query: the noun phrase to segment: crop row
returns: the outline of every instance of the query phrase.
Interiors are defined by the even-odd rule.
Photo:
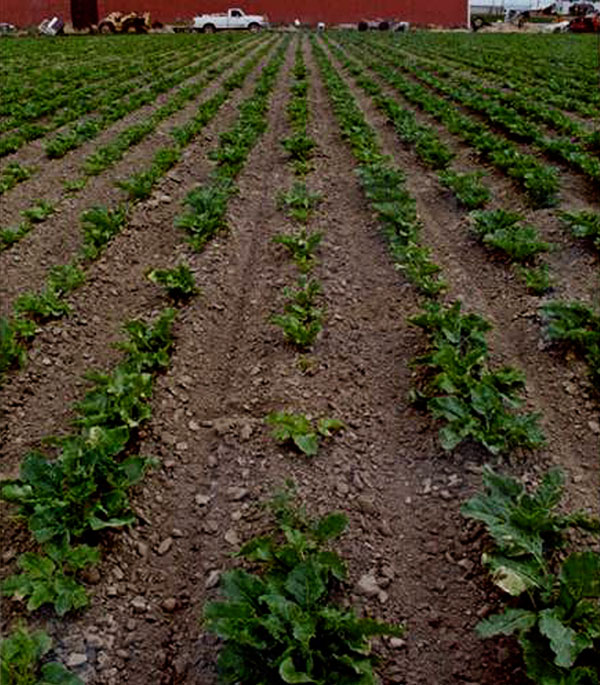
[[[199,96],[209,83],[233,65],[236,60],[241,58],[254,46],[253,42],[245,42],[233,42],[222,48],[217,47],[206,59],[202,60],[194,66],[194,72],[204,76],[198,80],[197,76],[191,83],[183,85],[160,106],[141,122],[132,124],[117,134],[112,140],[93,151],[82,162],[82,177],[68,181],[67,190],[75,191],[81,190],[90,176],[97,176],[119,161],[128,150],[137,145],[156,129],[159,124],[181,109],[190,101]],[[99,134],[102,129],[113,124],[112,118],[116,116],[120,118],[126,115],[130,107],[136,109],[154,100],[148,91],[141,97],[131,99],[118,108],[111,110],[110,116],[93,122],[88,121],[69,132],[65,132],[49,144],[55,156],[61,156]],[[14,165],[8,167],[6,186],[11,187],[31,177],[32,170],[22,171],[23,167]],[[188,80],[189,75],[181,74],[175,80],[171,79],[169,87],[173,87],[179,82]],[[10,229],[5,229],[3,243],[10,243]],[[230,60],[222,61],[230,53],[236,54]],[[161,93],[166,86],[164,82],[160,87]],[[22,234],[22,225],[17,233]]]
[[[547,683],[550,675],[558,682],[596,681],[598,649],[594,642],[600,622],[594,608],[599,593],[600,556],[590,549],[574,552],[566,559],[558,553],[563,545],[563,538],[551,540],[546,533],[549,520],[553,531],[574,527],[593,533],[600,533],[600,522],[580,512],[564,519],[553,513],[562,493],[563,477],[559,470],[550,471],[537,492],[530,497],[518,481],[487,469],[484,475],[485,494],[477,496],[463,506],[463,514],[484,522],[497,547],[483,558],[495,581],[502,590],[519,599],[518,609],[510,608],[481,622],[476,629],[481,637],[516,633],[522,646],[528,675],[536,682]],[[441,446],[450,451],[467,438],[479,442],[494,454],[522,447],[535,448],[544,442],[536,414],[517,413],[521,403],[519,396],[524,386],[524,374],[512,368],[490,369],[485,337],[491,325],[476,314],[462,314],[460,301],[442,306],[431,293],[421,313],[410,321],[426,331],[430,348],[414,362],[422,373],[412,398],[430,410],[434,418],[446,422],[440,431]],[[379,151],[375,135],[355,103],[352,94],[315,40],[313,48],[344,137],[348,140],[359,165],[358,169],[368,197],[380,218],[385,235],[390,236],[394,223],[401,232],[402,207],[415,205],[405,192],[401,198],[402,176]],[[567,655],[563,653],[564,639],[579,645]],[[590,622],[575,617],[574,610],[595,616]]]

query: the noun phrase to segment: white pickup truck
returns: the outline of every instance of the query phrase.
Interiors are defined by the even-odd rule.
[[[231,29],[246,29],[252,31],[258,31],[262,28],[268,28],[268,17],[259,15],[246,15],[240,8],[231,8],[226,13],[208,14],[194,17],[192,30],[207,33],[212,33],[218,30]]]

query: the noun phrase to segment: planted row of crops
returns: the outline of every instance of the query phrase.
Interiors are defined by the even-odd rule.
[[[393,126],[400,144],[409,146],[423,166],[438,172],[437,179],[470,214],[471,230],[483,243],[533,272],[544,268],[533,260],[550,246],[514,211],[485,208],[498,200],[480,172],[463,173],[452,145],[394,94],[383,74],[396,75],[384,57],[353,47],[350,37],[311,38],[312,56],[320,72],[307,68],[304,38],[296,42],[286,111],[290,134],[276,143],[284,149],[293,181],[277,196],[285,229],[272,237],[279,250],[287,252],[297,276],[263,319],[264,330],[276,325],[301,372],[316,365],[327,304],[315,274],[329,270],[326,259],[320,265],[323,232],[313,229],[324,196],[313,190],[315,159],[328,153],[309,133],[312,74],[324,84],[343,138],[351,149],[366,202],[381,227],[395,268],[406,276],[421,298],[421,311],[409,323],[421,332],[424,352],[413,360],[411,401],[440,424],[439,441],[446,452],[474,442],[497,458],[513,457],[544,443],[539,415],[523,411],[526,378],[519,369],[495,365],[489,346],[491,323],[452,298],[453,280],[443,273],[423,239],[423,225],[406,181],[410,170],[398,168],[388,156],[346,81],[348,73]],[[2,592],[26,603],[30,611],[49,604],[60,617],[90,603],[83,580],[85,568],[96,563],[108,529],[119,530],[136,522],[130,503],[131,489],[155,463],[137,453],[138,438],[150,421],[151,407],[166,407],[150,398],[156,376],[169,368],[179,335],[173,307],[184,308],[199,291],[188,265],[180,261],[175,268],[151,268],[146,278],[165,288],[169,308],[125,324],[128,340],[120,345],[124,358],[107,372],[90,374],[87,394],[75,405],[75,427],[22,459],[20,477],[2,483],[1,497],[17,505],[38,550],[18,557],[19,573],[6,579]],[[317,682],[378,683],[370,638],[398,639],[404,630],[398,624],[358,617],[343,594],[348,588],[348,564],[332,547],[347,527],[347,516],[333,512],[315,518],[293,502],[293,489],[277,494],[268,505],[275,524],[236,551],[243,565],[221,574],[221,599],[204,604],[203,628],[221,638],[218,671],[224,682]],[[90,206],[81,213],[81,250],[70,262],[53,267],[41,292],[23,292],[14,303],[12,316],[0,324],[0,373],[24,362],[29,342],[45,321],[69,314],[69,293],[84,283],[88,269],[137,212],[151,207],[137,204],[151,197],[168,171],[178,165],[186,149],[260,63],[273,54],[256,79],[254,90],[240,105],[238,117],[207,155],[214,167],[200,185],[190,188],[174,221],[189,245],[189,262],[227,228],[230,202],[241,193],[238,181],[256,144],[267,130],[270,105],[291,43],[289,38],[224,45],[207,58],[219,59],[194,86],[184,86],[140,124],[130,127],[82,161],[83,177],[103,173],[219,76],[239,66],[187,122],[172,131],[172,142],[154,151],[143,168],[118,182],[125,199],[103,206]],[[480,621],[477,630],[481,637],[516,634],[522,646],[527,673],[536,683],[598,683],[598,611],[600,556],[585,545],[600,525],[584,512],[564,513],[562,471],[549,470],[536,490],[486,467],[483,491],[464,504],[463,515],[484,523],[493,542],[484,559],[493,583],[512,598],[504,611]],[[589,362],[595,382],[600,374],[600,318],[590,306],[548,301],[543,307],[548,337],[569,343]],[[2,679],[10,683],[19,670],[43,681],[78,683],[59,663],[39,663],[51,647],[48,636],[21,627],[1,643]],[[323,441],[346,428],[338,419],[323,415],[293,413],[286,409],[261,416],[276,442],[316,458]],[[596,212],[560,212],[564,228],[593,246],[598,237]],[[52,220],[53,205],[43,200],[26,210],[23,239],[37,223]],[[534,195],[529,195],[544,206],[553,200]],[[297,398],[310,396],[300,383]],[[212,344],[198,334],[198,345]]]

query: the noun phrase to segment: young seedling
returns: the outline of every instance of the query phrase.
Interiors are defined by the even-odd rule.
[[[520,267],[519,272],[525,281],[527,287],[534,295],[541,295],[549,291],[553,285],[549,272],[548,264],[544,263],[537,267],[528,268],[526,267]]]
[[[116,209],[109,209],[101,206],[97,206],[89,210],[84,211],[81,216],[84,245],[83,251],[86,258],[92,260],[97,258],[111,239],[120,232],[127,222],[127,210],[124,206]]]
[[[440,181],[451,190],[452,190],[460,204],[470,210],[482,208],[489,200],[491,196],[490,190],[481,182],[484,172],[472,172],[463,174],[449,170],[439,173]]]
[[[273,238],[273,242],[284,245],[289,251],[300,272],[305,273],[309,272],[314,266],[316,259],[313,253],[319,245],[322,239],[322,234],[317,232],[309,233],[303,228],[293,234],[278,234]]]
[[[305,349],[311,346],[322,329],[322,311],[315,306],[315,301],[321,290],[319,283],[313,280],[309,280],[303,275],[298,281],[298,289],[284,288],[283,292],[288,301],[284,307],[284,314],[271,316],[270,322],[281,327],[287,340],[301,349]]]
[[[566,225],[570,227],[574,236],[591,241],[595,248],[600,252],[600,213],[588,210],[577,212],[561,212],[560,217]]]
[[[47,545],[43,556],[33,553],[25,553],[17,560],[22,573],[7,578],[2,584],[1,588],[4,595],[22,599],[28,598],[27,610],[31,612],[46,604],[52,604],[60,617],[71,611],[87,606],[89,601],[85,589],[75,578],[76,571],[99,562],[100,555],[97,549],[84,545],[72,547],[65,543],[59,545],[51,544]]]
[[[318,519],[310,519],[303,510],[290,507],[288,494],[275,499],[272,507],[275,517],[273,531],[245,543],[236,555],[252,564],[253,573],[240,568],[224,573],[220,581],[223,600],[209,603],[204,607],[203,626],[225,641],[218,660],[219,672],[224,682],[275,685],[287,683],[307,683],[359,685],[373,685],[377,682],[370,642],[371,637],[384,635],[399,636],[404,632],[401,626],[383,623],[371,618],[359,618],[352,609],[346,609],[333,603],[333,593],[347,578],[346,564],[331,547],[331,542],[340,536],[348,525],[346,515],[339,513],[330,513]]]
[[[32,223],[42,223],[56,211],[52,204],[44,200],[40,200],[34,205],[32,207],[21,212],[21,215],[26,219]]]
[[[476,211],[471,214],[474,221],[473,230],[483,243],[505,253],[511,261],[522,263],[529,261],[538,254],[550,250],[552,245],[540,240],[537,231],[534,227],[521,223],[522,217],[518,214],[499,209],[487,211]]]
[[[192,273],[188,266],[184,264],[181,264],[173,269],[166,269],[162,270],[158,269],[153,270],[148,273],[149,280],[156,284],[163,285],[169,297],[178,302],[183,302],[189,299],[199,292]]]
[[[265,418],[265,422],[273,427],[272,435],[278,442],[283,443],[290,441],[301,451],[308,456],[315,456],[318,450],[321,437],[331,437],[332,431],[338,431],[345,427],[342,421],[329,418],[319,419],[316,423],[302,414],[294,414],[283,412],[272,412]]]
[[[304,183],[296,182],[287,193],[282,193],[279,198],[280,205],[285,207],[292,218],[303,224],[307,223],[311,215],[322,200],[321,194],[311,192]]]

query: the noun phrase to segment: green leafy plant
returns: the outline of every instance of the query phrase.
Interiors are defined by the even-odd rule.
[[[480,621],[476,629],[481,637],[516,634],[522,647],[528,676],[539,685],[598,683],[600,674],[600,555],[593,551],[573,552],[565,558],[563,551],[567,542],[567,531],[572,528],[600,534],[600,521],[591,518],[582,512],[563,514],[556,512],[564,486],[564,475],[560,469],[553,469],[545,474],[539,486],[530,495],[517,479],[495,473],[491,468],[485,466],[483,477],[485,492],[477,495],[462,506],[463,515],[483,522],[495,544],[494,550],[483,555],[483,562],[491,572],[493,582],[505,592],[518,599],[518,605]]]
[[[127,211],[126,207],[121,207],[114,209],[106,208],[101,206],[97,206],[93,208],[85,211],[81,214],[81,220],[84,243],[83,251],[86,258],[91,259],[96,259],[111,239],[123,229],[127,221]]]
[[[580,302],[571,302],[553,301],[542,306],[541,312],[546,328],[546,333],[551,340],[559,341],[571,346],[587,360],[594,387],[600,388],[600,315],[590,306]]]
[[[600,213],[588,210],[577,212],[561,212],[560,217],[571,229],[574,236],[581,238],[590,240],[596,249],[600,251]]]
[[[26,589],[33,601],[37,595],[35,586],[26,584],[34,577],[58,592],[65,587],[72,595],[52,600],[57,610],[64,611],[77,607],[85,599],[70,579],[66,586],[58,576],[65,575],[65,568],[76,570],[86,557],[79,547],[70,548],[72,541],[92,531],[121,527],[134,522],[135,517],[130,507],[128,490],[139,481],[155,460],[135,454],[125,455],[138,426],[151,415],[148,401],[151,391],[152,374],[166,366],[172,345],[171,326],[175,312],[167,308],[152,325],[135,320],[125,325],[130,340],[118,346],[126,350],[126,358],[109,374],[88,374],[94,385],[76,407],[78,432],[46,440],[58,446],[58,456],[49,458],[39,451],[28,452],[21,464],[19,478],[0,482],[0,498],[18,505],[18,514],[25,519],[35,540],[45,546],[44,555],[23,558],[27,568],[22,565],[25,574],[12,580],[7,591],[21,597]]]
[[[505,253],[511,261],[526,262],[532,259],[535,255],[550,250],[552,246],[548,243],[539,240],[539,235],[534,227],[519,223],[523,219],[520,215],[500,209],[487,211],[478,211],[471,214],[474,221],[473,230],[485,244]]]
[[[19,624],[8,636],[0,641],[0,681],[5,685],[83,685],[83,681],[65,668],[61,663],[54,662],[39,663],[50,652],[52,645],[52,640],[45,632],[41,631],[30,632],[25,625]]]
[[[62,297],[61,293],[51,287],[48,287],[39,293],[24,292],[16,300],[14,304],[14,311],[17,316],[25,315],[37,322],[43,322],[61,317],[68,314],[71,310],[70,306]]]
[[[481,182],[484,172],[459,173],[451,170],[440,172],[439,178],[443,184],[453,191],[460,204],[471,210],[480,208],[488,202],[491,196],[490,189]]]
[[[0,196],[18,184],[30,178],[34,170],[33,168],[23,166],[17,162],[10,162],[4,167],[0,173]]]
[[[443,419],[447,423],[440,431],[440,441],[444,449],[451,450],[467,438],[477,441],[492,453],[497,454],[519,446],[533,448],[543,444],[544,438],[538,424],[538,414],[518,414],[514,411],[523,405],[519,395],[524,386],[524,377],[521,371],[508,367],[492,371],[487,366],[488,351],[485,335],[491,328],[490,324],[478,315],[461,313],[461,302],[456,302],[446,309],[437,303],[428,303],[422,314],[412,317],[409,321],[427,331],[431,346],[426,354],[416,359],[413,364],[423,367],[425,374],[419,390],[411,395],[414,401],[423,402],[436,419]]]
[[[19,558],[18,564],[23,573],[6,578],[1,587],[3,594],[21,600],[28,598],[27,607],[28,611],[34,611],[46,604],[52,604],[59,617],[70,611],[86,607],[89,601],[85,588],[75,579],[75,572],[100,561],[99,550],[85,545],[71,547],[64,543],[60,545],[49,544],[45,548],[45,554],[26,553]]]
[[[186,301],[198,293],[193,274],[188,266],[184,264],[181,264],[172,269],[156,269],[149,272],[148,275],[149,280],[157,284],[164,286],[169,296],[176,301]]]
[[[304,228],[292,234],[281,234],[277,235],[273,238],[273,242],[283,245],[289,250],[293,259],[301,273],[306,273],[312,269],[315,263],[316,259],[313,253],[319,245],[322,239],[322,234],[317,232],[310,233]]]
[[[525,267],[520,267],[519,272],[525,281],[528,289],[534,294],[541,295],[549,291],[553,285],[550,275],[548,265],[545,263],[537,267],[533,267],[529,268]]]
[[[16,227],[11,227],[0,230],[0,251],[4,250],[20,240],[31,231],[32,225],[28,220],[22,222]]]
[[[317,145],[315,141],[303,132],[298,132],[282,141],[283,146],[289,155],[289,159],[293,166],[295,171],[299,175],[307,174],[311,170],[311,165],[310,161],[313,156],[313,152]]]
[[[341,535],[348,523],[345,515],[333,512],[315,520],[308,518],[304,512],[292,509],[287,501],[280,498],[273,507],[277,525],[272,534],[251,539],[236,554],[260,568],[254,573],[238,568],[222,575],[221,584],[224,601],[210,602],[204,607],[204,627],[226,641],[217,661],[221,682],[250,685],[308,682],[323,685],[334,683],[374,685],[378,682],[373,669],[375,661],[370,648],[370,637],[382,635],[401,635],[402,627],[356,616],[354,611],[336,606],[330,599],[332,591],[347,577],[346,564],[330,547],[330,542]]]
[[[301,223],[306,224],[314,211],[321,201],[322,197],[320,193],[311,192],[304,183],[296,182],[288,192],[280,194],[280,204],[286,208],[292,218]]]
[[[10,368],[14,366],[20,367],[24,362],[26,355],[25,350],[10,320],[5,317],[0,317],[0,376]]]
[[[283,412],[272,412],[265,418],[265,422],[273,427],[273,437],[280,443],[292,442],[300,450],[308,456],[315,456],[318,451],[320,439],[330,437],[332,432],[340,430],[345,427],[342,421],[329,418],[322,418],[315,422],[302,414],[294,414]]]
[[[44,200],[39,200],[35,205],[21,212],[23,217],[33,223],[42,223],[50,216],[55,213],[55,209],[52,204]]]
[[[216,183],[194,189],[185,197],[185,204],[189,208],[188,212],[178,217],[175,222],[176,226],[184,229],[190,233],[190,243],[195,250],[200,251],[208,241],[214,237],[217,232],[226,228],[226,213],[228,201],[233,193],[233,186],[229,183]]]
[[[295,290],[288,287],[284,288],[283,293],[288,300],[284,307],[284,313],[280,315],[273,315],[270,319],[271,323],[281,327],[287,340],[302,349],[310,347],[316,339],[322,328],[322,310],[315,306],[316,299],[321,291],[320,284],[314,280],[310,280],[305,276],[301,276],[297,283],[299,289]]]

